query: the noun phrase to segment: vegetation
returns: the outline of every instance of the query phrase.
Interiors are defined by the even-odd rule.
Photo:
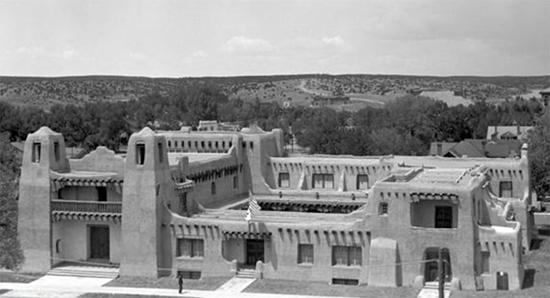
[[[538,119],[534,128],[529,135],[529,157],[531,169],[531,173],[532,185],[535,191],[541,198],[550,197],[550,107],[547,107],[542,115]]]
[[[132,278],[126,277],[119,277],[105,285],[109,287],[130,287],[147,288],[178,289],[178,280],[172,277],[162,277],[157,279],[133,277]],[[184,289],[201,290],[212,291],[218,288],[229,280],[231,277],[207,277],[196,280],[188,279],[184,280]]]
[[[10,144],[6,135],[0,133],[0,268],[15,269],[22,263],[23,257],[18,240],[17,233],[17,198],[18,182],[20,170],[20,161],[14,149]]]

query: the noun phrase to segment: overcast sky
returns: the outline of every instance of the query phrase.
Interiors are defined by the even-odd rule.
[[[75,1],[12,1],[0,0],[0,75],[51,76],[101,74],[175,77],[318,73],[340,74],[345,73],[433,75],[550,75],[550,0],[388,0],[380,1],[360,0],[316,1],[312,0],[282,1],[278,0],[234,1]]]

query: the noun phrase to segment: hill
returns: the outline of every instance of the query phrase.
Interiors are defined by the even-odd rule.
[[[343,75],[306,74],[300,75],[221,77],[186,78],[160,78],[108,76],[56,77],[0,77],[0,100],[19,106],[35,106],[47,110],[54,104],[70,104],[81,105],[87,102],[118,101],[136,100],[150,94],[156,93],[165,96],[186,85],[206,82],[217,84],[230,99],[257,100],[264,102],[276,102],[281,106],[310,106],[315,95],[328,96],[347,96],[351,101],[343,105],[356,109],[367,105],[379,106],[395,98],[408,94],[421,94],[445,101],[448,105],[466,104],[480,100],[486,100],[490,102],[499,102],[527,94],[538,95],[532,91],[550,87],[550,76],[522,77],[449,77],[387,75]]]

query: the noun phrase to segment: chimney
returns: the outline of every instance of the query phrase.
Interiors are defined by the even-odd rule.
[[[438,142],[437,145],[437,156],[442,156],[442,143]]]

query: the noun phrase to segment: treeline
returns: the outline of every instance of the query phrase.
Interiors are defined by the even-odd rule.
[[[90,103],[83,106],[67,105],[54,105],[49,112],[30,107],[21,108],[0,102],[0,131],[8,131],[11,140],[24,140],[27,134],[36,130],[41,126],[48,126],[54,130],[64,134],[68,146],[77,146],[92,149],[101,144],[117,151],[121,137],[147,126],[163,130],[178,130],[182,126],[197,127],[199,120],[214,120],[237,123],[243,127],[254,123],[266,130],[278,127],[284,130],[287,144],[294,136],[298,145],[309,148],[311,153],[366,155],[396,154],[405,155],[423,155],[428,153],[430,143],[434,141],[458,141],[469,138],[485,138],[488,125],[532,125],[543,108],[537,101],[518,99],[494,106],[481,101],[467,107],[461,106],[449,107],[443,102],[417,96],[406,96],[391,102],[381,109],[368,107],[356,112],[338,111],[327,108],[294,107],[283,109],[276,103],[263,103],[258,100],[246,101],[238,99],[230,101],[217,85],[204,83],[192,85],[186,85],[167,95],[153,93],[139,100],[112,103],[106,102]]]

